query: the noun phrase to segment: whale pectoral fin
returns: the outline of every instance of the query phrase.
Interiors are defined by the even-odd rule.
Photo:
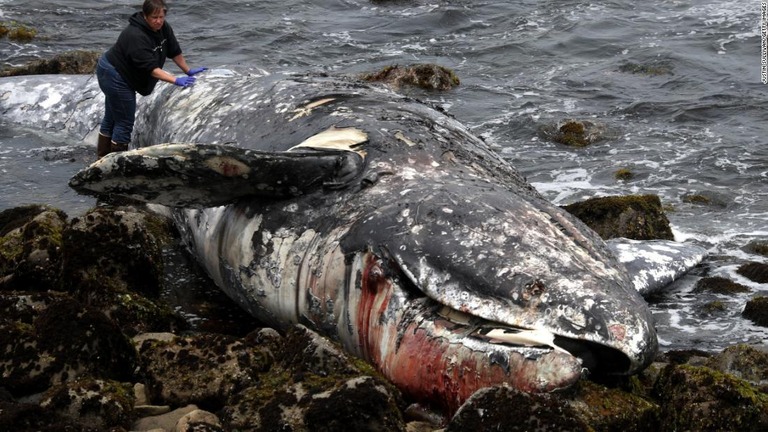
[[[667,286],[690,271],[703,260],[707,253],[706,249],[697,245],[666,240],[634,240],[623,238],[616,238],[605,241],[609,248],[626,268],[635,287],[641,295],[647,296]]]
[[[162,144],[130,151],[109,154],[78,173],[70,180],[69,185],[80,193],[91,195],[117,195],[141,201],[175,207],[203,208],[227,204],[244,197],[259,196],[277,199],[301,195],[326,187],[338,188],[348,185],[363,171],[364,157],[354,151],[334,150],[314,150],[283,152],[263,152],[247,150],[227,145]]]

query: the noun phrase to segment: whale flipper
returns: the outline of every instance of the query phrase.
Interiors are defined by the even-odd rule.
[[[688,272],[701,262],[707,253],[706,249],[697,245],[666,240],[648,240],[642,241],[623,238],[606,240],[607,245],[626,268],[635,287],[642,296],[650,295],[671,283]]]
[[[227,145],[183,144],[161,144],[135,150],[109,154],[78,173],[70,181],[70,186],[81,193],[92,195],[117,195],[145,202],[175,207],[200,208],[220,206],[248,196],[262,196],[272,198],[282,198],[302,195],[322,187],[335,188],[343,187],[360,174],[364,167],[364,157],[349,146],[347,150],[334,149],[298,145],[295,150],[284,152],[268,152],[247,150]]]

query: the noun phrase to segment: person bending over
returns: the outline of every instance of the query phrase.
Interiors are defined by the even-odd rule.
[[[208,69],[204,67],[191,68],[187,65],[178,42],[171,27],[165,20],[168,9],[165,0],[145,0],[141,11],[133,14],[129,19],[129,24],[120,34],[115,44],[100,57],[96,71],[99,85],[105,96],[105,113],[100,125],[96,156],[100,158],[111,152],[128,150],[135,120],[136,100],[136,93],[146,96],[150,94],[159,80],[183,87],[191,86],[195,80],[194,75]],[[166,58],[170,58],[186,75],[178,78],[163,69]]]

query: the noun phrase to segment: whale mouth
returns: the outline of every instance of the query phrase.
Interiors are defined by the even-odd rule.
[[[453,309],[442,304],[436,312],[442,321],[441,325],[455,335],[492,345],[502,345],[509,349],[529,350],[533,348],[546,351],[556,351],[569,354],[580,359],[584,368],[596,375],[619,375],[629,373],[631,362],[627,355],[617,349],[591,341],[565,337],[557,335],[546,329],[529,329],[516,327],[506,324],[487,320],[483,318]]]

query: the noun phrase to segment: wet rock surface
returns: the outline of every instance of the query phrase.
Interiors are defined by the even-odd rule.
[[[91,74],[95,72],[96,66],[101,53],[93,51],[75,50],[61,53],[49,59],[42,59],[31,62],[22,66],[5,68],[7,69],[0,70],[0,77],[7,76],[35,75],[46,74]]]
[[[663,210],[659,196],[654,195],[630,195],[626,196],[598,197],[564,206],[564,209],[584,222],[604,239],[623,237],[638,240],[646,240],[659,239],[674,240],[674,236],[667,218]]]
[[[140,207],[99,206],[81,217],[69,219],[64,213],[41,205],[0,211],[0,372],[0,430],[39,431],[155,430],[160,431],[303,431],[568,430],[583,431],[768,430],[766,383],[768,379],[768,353],[752,346],[736,345],[720,353],[666,352],[644,372],[634,377],[618,377],[607,382],[582,381],[567,391],[545,395],[528,394],[503,386],[481,389],[455,413],[440,413],[415,406],[366,362],[349,356],[334,343],[300,324],[281,332],[248,320],[241,326],[209,324],[233,320],[204,314],[236,316],[236,305],[215,300],[217,307],[189,307],[180,297],[168,294],[168,280],[189,281],[196,270],[177,263],[169,265],[167,248],[177,245],[173,227],[163,218]]]

